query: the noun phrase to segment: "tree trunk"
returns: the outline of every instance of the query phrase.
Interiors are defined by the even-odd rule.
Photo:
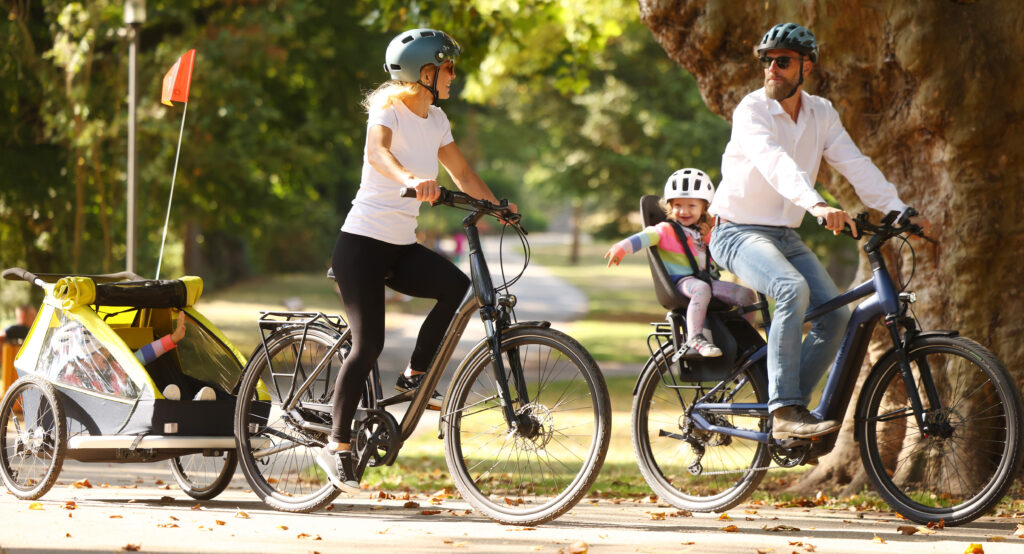
[[[776,23],[794,21],[813,30],[820,44],[819,61],[804,88],[832,101],[853,139],[897,187],[901,198],[931,220],[938,247],[916,242],[917,268],[911,288],[919,294],[915,310],[924,329],[955,329],[989,347],[1007,365],[1019,385],[1024,382],[1024,319],[1024,298],[1020,266],[1024,244],[1024,95],[1018,93],[1024,81],[1024,65],[1017,62],[1024,53],[1024,13],[1015,0],[983,2],[884,2],[838,3],[821,0],[796,3],[738,3],[727,0],[639,0],[642,18],[670,57],[694,74],[709,109],[727,119],[744,95],[762,86],[763,77],[752,51],[764,32]],[[806,488],[842,485],[858,489],[864,478],[852,437],[852,406],[835,450],[797,485]],[[834,171],[823,171],[818,180],[853,214],[864,209],[850,185]],[[884,344],[876,340],[864,367],[874,362]],[[866,278],[869,269],[861,262],[857,278]]]

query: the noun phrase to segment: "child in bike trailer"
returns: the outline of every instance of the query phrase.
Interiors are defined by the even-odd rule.
[[[330,440],[315,459],[336,487],[351,494],[360,491],[356,457],[350,446],[352,422],[365,381],[385,344],[385,285],[402,294],[437,300],[421,328],[408,366],[394,387],[400,392],[418,389],[453,317],[469,289],[470,279],[445,257],[417,243],[415,231],[421,201],[434,201],[441,195],[437,178],[440,161],[458,188],[474,197],[499,203],[484,181],[472,170],[454,142],[448,118],[436,102],[449,97],[460,47],[447,33],[429,29],[413,29],[397,35],[387,47],[384,68],[392,78],[367,96],[363,103],[369,113],[360,186],[335,245],[331,263],[352,332],[352,348],[339,370],[331,402],[333,422]],[[400,197],[402,187],[416,188],[416,199]],[[429,407],[440,410],[440,395],[434,392]]]
[[[717,279],[717,271],[712,271],[707,245],[711,227],[707,209],[714,195],[714,187],[708,175],[701,170],[688,168],[676,171],[667,180],[664,191],[664,198],[668,220],[647,228],[613,245],[605,255],[609,267],[620,263],[625,254],[634,253],[655,245],[669,275],[674,281],[678,291],[690,299],[686,314],[687,336],[686,349],[677,354],[676,358],[696,353],[703,357],[719,357],[723,352],[705,337],[703,332],[707,309],[712,296],[734,307],[756,303],[756,293],[744,287]],[[754,315],[751,311],[743,316],[753,324]]]

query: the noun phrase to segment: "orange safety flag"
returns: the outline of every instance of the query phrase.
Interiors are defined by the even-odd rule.
[[[161,99],[162,103],[169,106],[173,106],[172,101],[184,102],[188,101],[191,77],[196,50],[191,49],[180,57],[166,74],[163,80]]]

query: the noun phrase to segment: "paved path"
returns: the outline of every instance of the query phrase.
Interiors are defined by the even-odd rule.
[[[714,514],[677,515],[676,509],[650,501],[615,503],[611,501],[586,499],[566,516],[536,529],[501,526],[474,512],[467,513],[468,504],[450,499],[432,507],[426,497],[377,499],[369,491],[355,498],[341,495],[330,510],[308,514],[289,514],[272,511],[256,499],[237,475],[233,486],[215,500],[198,503],[176,488],[164,464],[109,465],[68,463],[58,484],[37,505],[0,493],[0,552],[11,554],[47,551],[118,551],[132,547],[147,552],[504,552],[556,552],[582,541],[590,552],[618,552],[869,553],[963,553],[970,543],[980,543],[988,554],[1024,552],[1024,541],[1011,533],[1024,518],[988,517],[963,527],[943,529],[932,535],[901,535],[896,528],[907,523],[888,513],[792,508],[780,509],[743,505],[729,511],[732,521],[724,521]],[[73,489],[71,482],[88,474],[92,489]],[[422,506],[415,508],[403,507],[410,500]],[[722,529],[735,524],[734,533]],[[158,480],[172,483],[167,489]]]

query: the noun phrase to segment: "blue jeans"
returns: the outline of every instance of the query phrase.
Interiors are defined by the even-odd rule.
[[[803,320],[809,307],[816,307],[837,296],[838,289],[815,254],[806,246],[794,230],[790,228],[722,223],[715,228],[710,245],[714,259],[753,288],[776,300],[776,307],[768,339],[767,367],[769,382],[769,407],[771,411],[790,405],[807,406],[814,387],[830,365],[837,351],[850,316],[849,308],[843,307],[815,319],[806,338],[801,341]]]

